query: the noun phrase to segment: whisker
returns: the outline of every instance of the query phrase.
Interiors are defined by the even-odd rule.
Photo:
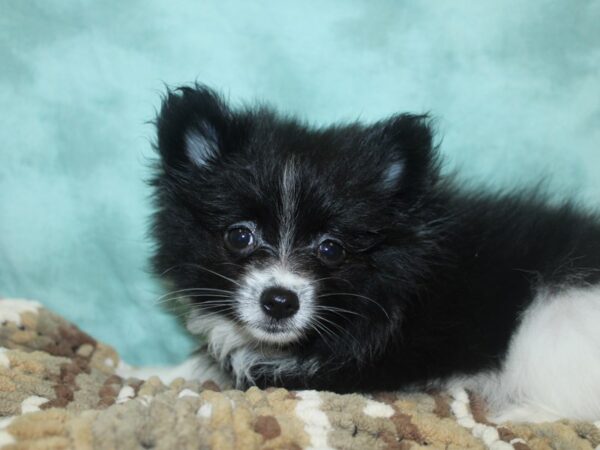
[[[338,324],[337,324],[331,320],[330,320],[326,318],[321,315],[318,316],[318,317],[320,321],[323,321],[332,325],[337,329],[343,332],[347,332],[347,330],[346,330]]]
[[[359,343],[357,339],[352,336],[349,332],[343,329],[340,329],[344,332],[340,335],[336,334],[333,330],[331,330],[328,326],[321,322],[318,323],[320,329],[326,333],[326,336],[333,338],[342,337],[340,338],[346,339],[346,335],[347,336],[354,340],[354,342],[358,345],[360,344]],[[332,351],[333,353],[333,348],[329,344],[325,337],[324,341],[327,345]],[[322,316],[317,318],[322,319]]]
[[[160,304],[171,303],[175,301],[183,299],[200,298],[204,298],[227,299],[232,299],[232,297],[224,295],[214,294],[207,294],[203,295],[197,294],[192,294],[190,295],[186,295],[173,297],[165,298],[155,303]]]
[[[233,302],[225,301],[221,302],[217,302],[209,303],[206,302],[198,303],[192,306],[199,308],[213,308],[219,306],[233,306],[234,304]]]
[[[344,314],[349,314],[364,318],[364,316],[360,314],[355,311],[353,311],[346,309],[337,307],[322,305],[315,305],[314,307],[316,310],[327,311],[331,312],[340,316],[345,317]]]
[[[232,294],[235,292],[228,290],[212,288],[186,288],[168,292],[161,296],[157,298],[157,301],[163,298],[173,294],[192,291],[199,291],[222,292]]]
[[[207,312],[203,311],[198,311],[200,315],[199,314],[199,318],[205,319],[215,317],[223,317],[223,313],[227,313],[234,312],[232,308],[225,308],[215,311],[211,311]],[[189,312],[187,313],[183,313],[179,315],[178,316],[179,319],[183,319],[188,317],[189,316]]]
[[[338,277],[323,277],[325,278],[320,278],[313,281],[316,283],[321,281],[332,280],[337,280],[342,281],[350,285],[351,286],[353,286],[351,282],[348,280]]]
[[[234,298],[232,295],[223,293],[201,293],[197,294],[189,293],[191,294],[181,295],[176,295],[169,297],[164,298],[159,301],[159,303],[162,302],[173,299],[178,298],[193,298],[195,297],[200,298],[204,297],[211,298]]]
[[[172,270],[180,266],[181,266],[181,264],[177,264],[177,265],[172,266],[160,273],[159,276],[163,276]]]
[[[219,263],[219,265],[229,265],[240,268],[240,269],[244,270],[245,268],[241,264],[230,262],[221,262],[223,263]]]
[[[348,293],[341,292],[337,293],[330,293],[318,295],[317,298],[320,298],[334,296],[347,296],[359,298],[370,302],[377,306],[385,315],[390,322],[391,320],[389,316],[389,315],[385,309],[378,303],[372,299],[368,297],[361,295],[352,293]]]
[[[204,317],[212,315],[216,315],[225,312],[235,312],[235,307],[230,305],[208,305],[205,307],[197,307],[200,305],[195,305],[189,312],[193,313],[194,312],[200,313]]]
[[[358,345],[360,345],[359,341],[347,330],[342,327],[338,324],[326,318],[321,315],[317,315],[319,321],[323,321],[333,326],[337,329],[341,331],[341,335],[345,335],[347,336],[351,339]],[[320,324],[324,325],[322,322]]]
[[[309,323],[309,327],[315,331],[316,332],[331,351],[332,353],[334,352],[332,346],[329,344],[327,336],[323,334],[324,330],[323,330],[318,327],[319,323]]]
[[[216,314],[224,312],[229,312],[234,311],[234,308],[230,306],[231,307],[223,307],[223,305],[213,305],[212,307],[206,308],[200,308],[193,310],[199,312],[204,314],[202,315],[209,315]],[[218,309],[214,309],[217,308],[218,306]],[[213,309],[213,311],[210,310]]]
[[[212,270],[195,263],[184,263],[174,266],[170,267],[160,275],[164,275],[170,271],[178,267],[185,266],[189,266],[197,268],[213,274],[234,284],[242,288],[241,284],[231,278]]]

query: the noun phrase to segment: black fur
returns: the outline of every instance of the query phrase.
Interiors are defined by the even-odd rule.
[[[496,195],[462,190],[452,177],[443,177],[427,116],[403,114],[369,125],[354,123],[317,129],[264,107],[232,109],[210,89],[198,85],[168,93],[157,121],[160,162],[154,181],[157,209],[154,226],[157,249],[153,264],[157,274],[163,274],[179,289],[199,287],[235,289],[235,283],[197,267],[202,266],[237,281],[247,265],[272,263],[277,256],[264,247],[241,259],[229,253],[222,242],[226,228],[236,222],[251,220],[259,224],[264,239],[276,246],[279,225],[276,211],[281,200],[280,172],[286,160],[293,158],[301,181],[293,256],[295,269],[318,280],[318,293],[349,292],[373,299],[377,304],[354,296],[331,296],[318,299],[326,305],[348,308],[360,315],[330,314],[327,319],[337,324],[326,337],[310,331],[302,341],[286,346],[285,352],[301,362],[315,357],[319,367],[314,375],[298,370],[278,378],[259,372],[253,381],[260,386],[276,384],[291,388],[315,388],[339,391],[395,389],[406,385],[499,367],[511,336],[518,324],[520,312],[530,304],[537,289],[600,282],[600,220],[569,203],[551,207],[540,194],[525,192]],[[184,136],[191,128],[211,135],[218,151],[205,166],[197,167],[186,154]],[[314,239],[326,233],[344,242],[348,258],[340,267],[329,268],[314,257]],[[399,181],[390,187],[380,183],[385,169],[398,160],[404,165]],[[221,313],[235,322],[239,318],[229,309]]]

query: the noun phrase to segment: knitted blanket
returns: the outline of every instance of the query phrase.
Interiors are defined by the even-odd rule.
[[[154,376],[145,381],[117,376],[116,369],[122,363],[114,349],[97,341],[60,317],[33,301],[0,299],[0,449],[197,449],[268,448],[273,449],[330,448],[353,449],[550,449],[594,449],[600,447],[600,430],[596,424],[564,421],[543,424],[509,423],[499,425],[487,421],[483,403],[470,393],[463,391],[402,394],[386,392],[375,395],[339,395],[327,392],[251,388],[244,392],[235,390],[222,391],[216,383],[178,379],[166,386]]]

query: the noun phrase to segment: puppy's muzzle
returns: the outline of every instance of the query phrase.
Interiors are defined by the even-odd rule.
[[[279,287],[270,287],[263,291],[260,297],[260,302],[261,308],[266,315],[277,320],[287,319],[295,315],[299,308],[299,300],[297,294],[287,289]]]

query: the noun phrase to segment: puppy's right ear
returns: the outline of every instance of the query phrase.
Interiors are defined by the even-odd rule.
[[[213,91],[203,85],[194,87],[182,87],[173,91],[169,91],[163,101],[162,107],[156,122],[158,137],[158,149],[164,164],[173,168],[181,168],[190,166],[203,167],[216,159],[223,148],[231,119],[231,113],[219,96]]]

